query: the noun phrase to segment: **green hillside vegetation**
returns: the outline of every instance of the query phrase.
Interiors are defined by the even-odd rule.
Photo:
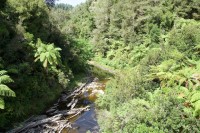
[[[126,133],[167,132],[200,132],[200,124],[199,120],[200,116],[200,68],[199,56],[200,34],[200,1],[196,0],[144,0],[97,0],[95,1],[89,0],[84,4],[80,5],[72,10],[72,14],[71,19],[67,22],[66,26],[69,30],[65,30],[67,34],[77,38],[83,38],[89,42],[92,46],[95,54],[93,60],[101,64],[117,69],[120,73],[110,80],[106,88],[106,93],[98,99],[96,103],[98,107],[98,120],[103,133],[121,132]]]
[[[87,61],[89,60],[117,71],[117,74],[109,80],[106,87],[105,94],[99,97],[96,102],[98,110],[98,121],[102,133],[164,133],[179,132],[183,133],[200,132],[200,32],[200,0],[194,0],[88,0],[84,3],[73,8],[72,6],[63,4],[52,6],[47,6],[43,0],[22,0],[19,2],[12,0],[5,0],[0,6],[0,109],[0,125],[1,129],[5,129],[12,125],[25,119],[34,114],[40,113],[47,107],[46,105],[53,102],[63,89],[68,89],[71,80],[76,75],[87,71],[88,66]]]
[[[63,5],[52,7],[48,5],[42,0],[22,0],[18,1],[12,0],[4,0],[0,5],[0,132],[10,128],[16,125],[31,116],[41,113],[52,104],[64,89],[68,89],[70,82],[75,75],[73,74],[77,67],[75,66],[81,65],[78,72],[79,74],[84,73],[86,69],[84,67],[86,63],[80,59],[84,58],[86,61],[91,55],[89,50],[87,56],[84,48],[81,52],[78,45],[84,45],[78,43],[79,41],[74,41],[68,36],[63,33],[60,28],[62,23],[69,20],[69,12],[73,7],[69,5]],[[77,46],[73,45],[77,42]]]

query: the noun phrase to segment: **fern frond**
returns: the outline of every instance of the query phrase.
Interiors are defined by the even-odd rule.
[[[1,84],[0,85],[0,96],[10,96],[15,97],[16,96],[14,91],[11,90],[8,86]]]
[[[196,101],[196,102],[191,105],[193,105],[195,109],[194,112],[194,116],[199,116],[200,114],[200,100]]]
[[[192,102],[196,102],[196,101],[200,100],[200,92],[198,92],[193,95],[192,96],[190,101]]]
[[[1,76],[0,77],[0,84],[2,84],[3,82],[3,84],[12,82],[14,81],[10,78],[11,77],[7,75],[3,75]]]
[[[56,51],[61,51],[63,49],[59,48],[55,48]]]
[[[0,73],[0,75],[3,75],[7,73],[7,71],[3,70],[1,70]]]
[[[40,62],[43,62],[44,61],[46,57],[46,53],[41,53],[40,58]]]
[[[4,109],[5,104],[3,99],[4,98],[0,97],[0,109]]]

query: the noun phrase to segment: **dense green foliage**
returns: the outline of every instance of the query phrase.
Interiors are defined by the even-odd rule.
[[[83,38],[92,44],[95,55],[93,60],[101,64],[110,66],[121,71],[115,77],[111,79],[107,85],[106,93],[97,100],[97,105],[99,109],[98,117],[102,132],[109,133],[117,132],[130,133],[134,132],[138,133],[155,132],[200,132],[200,124],[199,120],[200,116],[200,64],[199,60],[200,28],[200,0],[122,0],[88,0],[87,2],[74,8],[71,12],[71,16],[65,28],[65,33],[72,37]]]
[[[116,76],[109,81],[107,85],[105,95],[100,96],[96,103],[98,107],[98,118],[102,133],[116,133],[120,132],[127,133],[143,133],[150,132],[154,133],[183,132],[200,132],[200,61],[200,0],[107,0],[87,0],[85,3],[73,8],[67,5],[46,6],[42,0],[32,0],[34,1],[23,0],[19,3],[13,0],[5,0],[0,7],[0,48],[0,70],[6,70],[8,75],[15,81],[11,84],[7,84],[16,94],[16,98],[4,97],[5,101],[5,109],[0,111],[0,127],[5,127],[11,122],[25,118],[29,115],[42,111],[45,107],[44,105],[51,102],[62,89],[66,88],[73,73],[78,73],[87,70],[87,60],[92,59],[100,64],[107,65],[119,70]],[[42,98],[44,102],[36,102]]]
[[[68,5],[56,5],[54,8],[54,1],[42,0],[22,0],[18,1],[12,0],[3,0],[0,5],[0,132],[16,125],[23,120],[33,115],[43,112],[51,103],[55,101],[62,91],[68,87],[70,80],[74,77],[74,73],[80,73],[85,72],[86,61],[92,56],[91,51],[90,47],[81,47],[87,43],[83,40],[73,39],[62,31],[62,29],[70,18],[69,12],[72,10],[72,6]],[[76,72],[77,66],[79,67],[78,71]],[[52,1],[53,3],[47,3]]]

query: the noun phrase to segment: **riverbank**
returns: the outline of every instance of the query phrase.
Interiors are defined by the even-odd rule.
[[[119,72],[118,71],[108,66],[100,64],[94,61],[88,61],[88,64],[97,68],[101,70],[102,71],[104,71],[110,74],[115,75]]]

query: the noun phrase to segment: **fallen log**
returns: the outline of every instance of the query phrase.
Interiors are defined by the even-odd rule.
[[[68,118],[69,120],[78,115],[82,113],[80,112],[87,111],[89,110],[89,106],[84,107],[86,108],[79,108],[79,111],[78,111],[72,116]]]
[[[64,110],[55,112],[57,113],[52,113],[52,115],[62,114],[63,116],[67,116],[77,114],[78,112],[82,113],[84,111],[88,111],[90,106],[87,106],[83,108],[76,108],[69,110]]]
[[[42,128],[40,130],[46,130],[42,132],[51,131],[55,131],[61,132],[61,130],[67,127],[69,128],[71,127],[71,123],[68,121],[72,118],[80,114],[84,111],[85,111],[89,110],[89,106],[87,106],[83,108],[78,108],[67,111],[58,111],[59,114],[57,114],[51,117],[36,121],[33,121],[28,123],[22,127],[15,129],[9,132],[10,133],[29,133],[33,131],[39,130],[38,128]],[[68,115],[72,115],[72,116],[66,119],[66,115],[67,117]]]
[[[72,105],[71,104],[71,109],[73,109],[76,105],[78,103],[78,99],[77,99],[75,100],[74,101]]]
[[[34,127],[48,123],[54,122],[55,121],[60,120],[63,115],[61,114],[57,114],[59,115],[52,116],[52,117],[37,121],[31,122],[27,123],[29,124],[23,125],[23,127],[18,128],[11,131],[8,133],[19,133],[25,131],[23,130],[34,128]]]

